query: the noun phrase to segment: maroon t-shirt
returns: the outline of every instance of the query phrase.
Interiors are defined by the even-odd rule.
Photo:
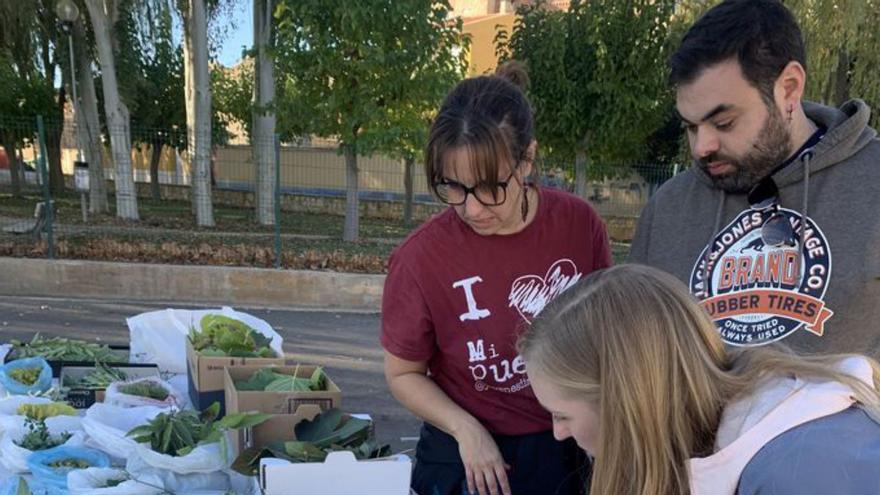
[[[434,217],[415,231],[392,253],[383,296],[381,345],[388,351],[403,360],[428,362],[430,376],[451,399],[478,419],[490,432],[509,435],[519,435],[549,430],[552,426],[550,415],[539,405],[532,391],[522,359],[515,350],[515,342],[520,333],[551,299],[591,272],[611,265],[611,255],[604,224],[592,208],[582,200],[561,190],[539,189],[540,198],[535,218],[524,230],[512,235],[480,236],[464,223],[451,208]]]

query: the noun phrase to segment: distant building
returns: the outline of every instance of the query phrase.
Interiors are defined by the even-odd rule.
[[[451,4],[454,16],[461,17],[463,35],[470,38],[470,50],[468,56],[468,75],[472,76],[492,73],[496,68],[498,61],[495,51],[495,38],[500,29],[511,35],[515,21],[515,11],[519,6],[535,4],[535,0],[451,0]],[[568,10],[571,0],[551,0],[545,2],[546,8],[554,10]]]

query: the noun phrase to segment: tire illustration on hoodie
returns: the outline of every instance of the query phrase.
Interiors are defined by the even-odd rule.
[[[790,222],[796,235],[794,241],[778,247],[765,245],[761,237],[761,228],[771,213],[745,210],[721,230],[695,260],[689,280],[691,292],[699,297],[715,322],[724,341],[734,346],[752,346],[766,344],[780,340],[800,330],[823,336],[825,322],[835,313],[825,305],[824,299],[831,273],[831,253],[827,239],[821,229],[809,218],[804,229],[804,239],[799,239],[801,228],[801,215],[793,210],[782,208],[778,211]]]

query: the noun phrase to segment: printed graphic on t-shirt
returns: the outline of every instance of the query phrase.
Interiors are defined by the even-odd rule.
[[[583,276],[571,259],[559,259],[547,270],[546,274],[538,275],[530,274],[519,277],[512,284],[509,298],[509,306],[516,309],[524,320],[530,324],[533,318],[537,316],[547,303],[577,282]]]
[[[502,353],[500,344],[486,337],[470,339],[465,342],[468,359],[468,368],[473,379],[474,387],[479,392],[490,390],[506,393],[515,393],[530,387],[530,382],[526,374],[524,359],[518,355],[511,357]],[[582,273],[571,259],[560,259],[553,263],[545,273],[538,275],[523,275],[512,282],[508,299],[509,307],[515,309],[527,324],[554,298],[570,287],[582,277]],[[471,276],[454,282],[452,286],[462,295],[463,311],[457,316],[461,322],[475,321],[490,318],[493,314],[480,299],[480,285],[484,280],[479,276]],[[509,347],[509,342],[504,342],[505,348]]]
[[[689,280],[690,291],[697,296],[714,320],[724,341],[735,346],[756,346],[778,341],[801,329],[820,337],[824,334],[824,324],[834,314],[823,302],[831,275],[831,254],[827,240],[821,229],[808,217],[803,240],[799,243],[802,250],[802,263],[798,270],[798,253],[793,241],[778,247],[765,245],[761,235],[762,226],[773,212],[760,212],[749,209],[741,213],[716,236],[711,245],[706,247],[697,258]],[[792,227],[796,237],[800,235],[802,217],[794,210],[780,209]]]

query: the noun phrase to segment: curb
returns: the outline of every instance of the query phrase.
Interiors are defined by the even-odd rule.
[[[0,295],[40,296],[157,302],[200,303],[248,307],[320,309],[360,312],[380,312],[385,275],[378,275],[298,270],[280,270],[257,268],[125,263],[72,260],[58,260],[0,257]]]

